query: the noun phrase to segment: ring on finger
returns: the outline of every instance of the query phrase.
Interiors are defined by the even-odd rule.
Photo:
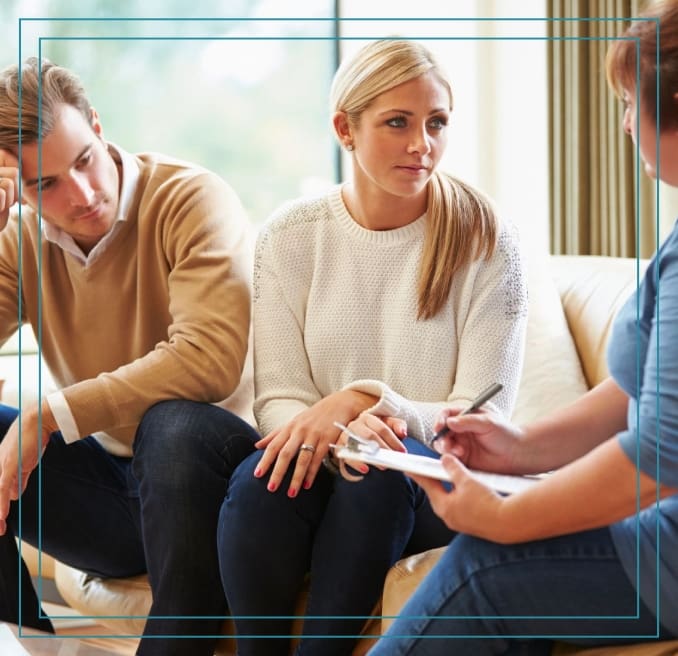
[[[312,445],[308,444],[302,444],[300,447],[299,451],[308,451],[312,454],[316,452],[316,447]]]

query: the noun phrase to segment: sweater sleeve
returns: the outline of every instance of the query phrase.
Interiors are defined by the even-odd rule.
[[[369,411],[376,415],[402,418],[407,422],[409,435],[427,444],[431,440],[436,415],[445,407],[466,408],[479,392],[495,382],[503,384],[503,390],[484,406],[510,417],[516,399],[522,366],[527,315],[527,293],[525,267],[518,243],[517,231],[511,226],[503,226],[493,256],[488,260],[475,263],[475,275],[452,285],[461,289],[457,307],[460,313],[466,308],[465,317],[458,329],[458,354],[453,386],[447,399],[440,402],[413,400],[400,395],[383,382],[374,380],[358,380],[344,387],[379,396],[379,400]]]
[[[300,412],[310,407],[322,399],[322,395],[315,385],[304,342],[304,327],[306,303],[311,274],[303,264],[306,258],[295,252],[294,237],[288,238],[272,247],[276,236],[269,227],[265,227],[260,234],[255,254],[253,316],[255,387],[254,412],[259,429],[263,435],[287,423]]]
[[[167,279],[168,299],[147,289],[138,289],[136,303],[149,313],[169,313],[168,335],[146,354],[113,370],[76,383],[61,390],[74,417],[80,436],[136,425],[149,407],[159,401],[178,398],[202,402],[218,402],[233,392],[239,381],[247,350],[250,314],[249,275],[251,260],[250,225],[234,192],[216,176],[206,172],[182,177],[166,195],[159,191],[139,212],[152,212],[152,219],[139,228],[138,258],[140,267],[167,267],[169,273],[149,274],[149,280]]]
[[[13,212],[6,227],[0,233],[0,345],[4,344],[7,339],[12,336],[19,326],[19,320],[18,313],[19,309],[18,268],[18,216]]]

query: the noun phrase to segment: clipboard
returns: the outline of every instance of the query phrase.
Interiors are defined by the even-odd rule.
[[[449,476],[439,459],[415,454],[406,453],[380,448],[378,442],[363,439],[350,431],[344,426],[335,421],[335,425],[348,434],[348,442],[346,446],[342,447],[331,445],[334,457],[339,459],[339,469],[342,476],[348,480],[358,482],[363,476],[351,473],[346,470],[345,460],[349,460],[362,462],[369,465],[378,466],[433,478],[446,482],[450,482]],[[499,492],[508,494],[520,492],[531,487],[540,481],[543,476],[523,476],[493,473],[476,470],[469,470],[470,474],[477,480]]]

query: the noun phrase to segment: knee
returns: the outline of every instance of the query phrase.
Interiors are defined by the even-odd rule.
[[[183,400],[171,400],[158,403],[147,410],[138,427],[133,446],[134,457],[133,464],[134,474],[138,479],[151,475],[162,475],[162,471],[172,471],[172,476],[199,475],[199,471],[214,471],[227,478],[241,461],[254,450],[254,443],[258,436],[255,430],[240,418],[221,408],[210,404]]]
[[[464,534],[458,534],[451,541],[440,560],[447,571],[452,572],[463,580],[468,581],[472,588],[479,585],[483,578],[486,571],[498,568],[511,561],[511,550],[489,541]]]
[[[242,461],[231,476],[225,496],[220,510],[218,526],[218,543],[222,544],[234,534],[252,535],[258,527],[268,526],[264,518],[268,515],[267,507],[275,501],[275,495],[266,490],[266,478],[258,478],[254,476],[254,472],[264,452],[256,451]]]
[[[270,533],[273,526],[283,525],[290,520],[290,514],[296,514],[300,505],[298,500],[288,498],[285,492],[287,488],[283,486],[275,492],[270,492],[267,488],[270,472],[261,477],[255,477],[254,473],[263,455],[263,451],[256,451],[242,461],[231,476],[220,512],[220,526],[227,527],[232,532],[234,527],[250,534],[259,529]]]
[[[233,473],[230,479],[224,505],[224,513],[231,506],[243,509],[254,502],[258,507],[268,499],[271,493],[266,494],[267,476],[260,478],[254,477],[254,472],[263,455],[263,451],[256,451],[243,460]]]
[[[144,414],[137,430],[133,447],[135,455],[141,455],[152,454],[155,450],[165,453],[170,450],[181,447],[191,436],[187,434],[190,429],[189,424],[189,417],[195,413],[194,403],[182,400],[170,400],[157,403],[149,408]]]
[[[373,467],[358,484],[347,481],[340,477],[336,478],[335,491],[348,506],[366,508],[374,507],[378,511],[383,511],[385,507],[395,508],[414,507],[415,499],[415,488],[410,479],[400,472],[395,470],[379,470]]]
[[[230,412],[212,404],[183,400],[169,400],[157,403],[149,408],[144,415],[137,430],[133,447],[135,454],[157,451],[159,455],[169,452],[179,455],[186,449],[193,451],[196,441],[211,442],[214,449],[223,450],[228,438],[235,435],[246,437],[251,444],[259,437],[254,429],[241,419]]]

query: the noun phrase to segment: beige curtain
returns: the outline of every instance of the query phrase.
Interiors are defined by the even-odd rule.
[[[622,128],[622,105],[608,87],[605,75],[605,53],[613,38],[619,36],[631,18],[638,15],[641,0],[550,0],[547,4],[550,12],[548,49],[551,206],[551,251],[556,254],[581,254],[638,257],[648,257],[656,249],[655,186],[642,169],[636,174],[635,148]],[[627,20],[584,20],[598,18]],[[636,226],[637,203],[639,222]]]

